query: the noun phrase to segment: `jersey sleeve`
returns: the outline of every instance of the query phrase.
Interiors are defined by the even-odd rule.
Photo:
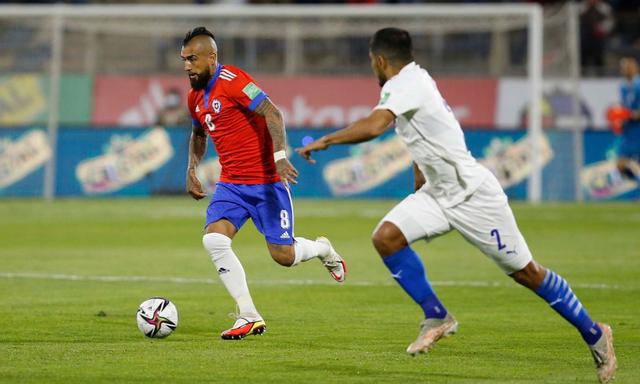
[[[267,95],[256,83],[249,75],[241,71],[237,75],[233,80],[227,90],[229,96],[239,104],[244,107],[252,111],[254,111],[257,107],[267,96]]]
[[[195,111],[194,100],[193,93],[190,91],[187,98],[187,105],[189,113],[191,117],[192,123],[192,125],[197,127],[201,127],[201,125],[196,116]]]
[[[388,81],[382,88],[378,105],[373,110],[383,110],[385,109],[391,111],[396,117],[402,115],[407,112],[418,109],[421,104],[421,97],[411,92],[410,87],[400,87],[390,81]]]

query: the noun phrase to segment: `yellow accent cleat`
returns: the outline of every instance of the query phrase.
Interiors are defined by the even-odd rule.
[[[242,317],[238,317],[232,328],[225,331],[221,333],[221,338],[227,340],[239,340],[249,335],[259,335],[263,334],[266,330],[266,325],[263,319],[257,319],[253,320]]]

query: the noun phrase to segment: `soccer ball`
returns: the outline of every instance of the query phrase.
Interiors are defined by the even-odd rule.
[[[147,300],[140,304],[136,317],[138,328],[145,336],[152,338],[164,338],[171,334],[178,326],[178,314],[177,309],[173,303],[167,299],[159,297],[155,297]]]

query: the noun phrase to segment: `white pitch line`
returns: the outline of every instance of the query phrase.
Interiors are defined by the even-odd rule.
[[[171,277],[137,276],[111,276],[56,274],[24,272],[0,272],[0,278],[9,279],[27,279],[73,281],[118,282],[142,282],[188,284],[206,284],[215,285],[220,284],[220,280],[207,278]],[[444,280],[446,281],[434,281],[430,283],[435,286],[460,287],[514,287],[514,283],[508,280],[504,282],[495,281]],[[335,285],[335,282],[328,279],[321,280],[305,279],[263,280],[249,280],[249,284],[265,286],[292,285]],[[609,290],[635,290],[639,288],[614,284],[594,283],[572,284],[574,288]],[[392,281],[373,281],[357,280],[348,282],[347,285],[358,286],[392,286],[397,284]]]

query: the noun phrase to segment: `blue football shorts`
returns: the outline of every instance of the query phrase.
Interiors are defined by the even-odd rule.
[[[207,209],[206,218],[206,226],[222,219],[228,220],[239,230],[250,217],[259,232],[263,234],[268,242],[273,244],[290,245],[294,243],[294,234],[293,230],[294,222],[291,196],[289,191],[282,182],[270,184],[237,184],[218,182],[213,196]]]
[[[631,126],[627,125],[624,129],[623,133],[620,139],[618,150],[618,156],[631,159],[640,160],[640,123],[636,124],[635,123]]]
[[[619,145],[618,150],[618,157],[633,159],[640,162],[640,140],[633,140],[626,138],[622,138]]]

